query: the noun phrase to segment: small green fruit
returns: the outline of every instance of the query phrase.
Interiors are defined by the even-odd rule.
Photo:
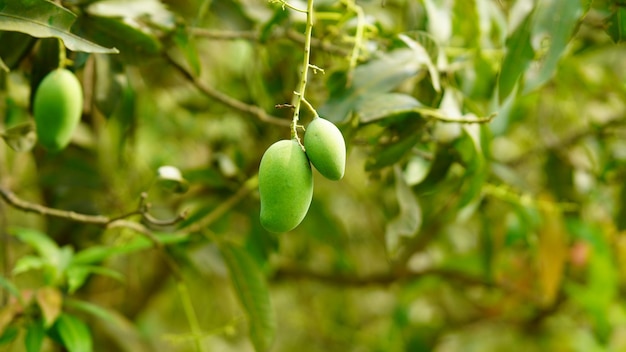
[[[307,127],[304,137],[304,144],[308,158],[313,165],[322,175],[331,180],[340,180],[343,176],[345,171],[346,155],[346,150],[344,138],[338,128],[331,122],[322,118],[315,118]]]
[[[33,108],[33,113],[36,124],[36,128],[38,140],[42,146],[50,151],[58,151],[66,147],[69,143],[73,132],[79,123],[82,111],[83,101],[83,97],[82,88],[79,81],[73,73],[65,69],[56,69],[44,77],[36,91]]]
[[[260,212],[260,220],[263,227],[269,231],[279,233],[292,230],[303,220],[309,208],[312,199],[313,189],[313,182],[311,166],[304,151],[296,140],[282,140],[275,143],[268,148],[261,159],[258,178],[261,207]]]

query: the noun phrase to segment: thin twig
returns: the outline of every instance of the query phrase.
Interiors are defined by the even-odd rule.
[[[264,122],[284,126],[289,126],[290,122],[288,120],[273,116],[267,113],[261,108],[257,106],[247,104],[221,92],[203,83],[189,71],[178,63],[169,55],[165,54],[164,57],[168,63],[180,73],[200,91],[207,96],[227,106],[253,116]]]
[[[205,217],[197,221],[184,230],[187,232],[192,233],[205,230],[210,225],[221,217],[236,205],[258,186],[258,178],[255,174],[255,176],[246,181],[242,187],[238,191],[215,208]]]
[[[411,281],[423,278],[429,276],[437,276],[471,285],[478,285],[490,287],[495,287],[496,285],[481,278],[457,271],[442,269],[432,269],[419,272],[385,273],[368,275],[369,276],[357,276],[341,274],[324,273],[295,268],[286,267],[282,267],[275,272],[272,279],[276,281],[295,280],[309,280],[337,286],[352,286],[356,287],[375,286],[386,286],[395,283]]]
[[[256,42],[261,41],[261,34],[257,31],[240,31],[218,30],[194,27],[195,28],[190,28],[190,32],[193,36],[216,40],[239,40],[241,39]],[[311,47],[323,52],[344,57],[349,57],[351,53],[351,50],[316,38],[311,38]],[[303,45],[305,43],[306,39],[304,35],[292,29],[288,29],[284,30],[277,30],[267,39],[274,40],[285,38],[294,42],[295,43]]]
[[[3,187],[0,187],[0,197],[4,199],[6,203],[17,209],[27,212],[35,213],[40,215],[66,219],[77,222],[96,225],[104,227],[108,229],[121,227],[130,229],[147,236],[157,245],[161,243],[155,238],[150,230],[142,224],[125,219],[133,215],[141,215],[143,219],[146,219],[149,224],[160,226],[165,226],[172,225],[184,219],[186,214],[182,213],[172,220],[160,220],[153,217],[147,212],[150,209],[144,205],[143,200],[140,204],[140,209],[135,210],[117,217],[111,217],[100,215],[91,215],[53,208],[48,207],[26,201],[20,198],[11,191]]]

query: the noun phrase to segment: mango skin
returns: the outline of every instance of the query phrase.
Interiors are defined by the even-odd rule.
[[[260,209],[260,220],[263,227],[270,232],[281,233],[290,231],[299,225],[306,215],[312,200],[313,190],[313,183],[312,170],[308,158],[296,140],[280,140],[269,147],[264,154],[260,162],[258,179],[261,208]]]
[[[317,117],[307,127],[304,136],[304,144],[308,158],[315,168],[325,177],[331,180],[339,180],[344,177],[346,160],[346,150],[345,141],[339,129],[330,121]]]
[[[82,112],[83,102],[83,94],[81,84],[73,73],[66,69],[59,68],[52,71],[44,77],[36,91],[33,106],[33,113],[36,124],[36,130],[39,142],[43,147],[52,152],[60,151],[68,145],[71,139],[72,135],[80,120]]]

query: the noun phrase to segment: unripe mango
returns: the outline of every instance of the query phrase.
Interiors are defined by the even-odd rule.
[[[44,77],[36,91],[33,108],[33,113],[36,124],[36,128],[38,140],[42,146],[50,151],[58,151],[66,147],[69,143],[73,132],[79,123],[82,111],[83,101],[83,96],[81,84],[73,73],[66,69],[55,69]]]
[[[261,159],[258,178],[261,208],[260,209],[260,220],[263,227],[269,231],[279,233],[292,230],[303,220],[309,208],[312,199],[313,185],[312,170],[308,159],[297,140],[282,140],[275,143],[268,148]]]
[[[346,150],[344,138],[338,128],[330,121],[317,117],[307,126],[304,137],[304,144],[308,158],[313,165],[322,175],[331,180],[340,180],[343,176],[345,171],[346,155]]]

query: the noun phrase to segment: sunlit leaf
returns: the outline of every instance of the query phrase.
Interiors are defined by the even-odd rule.
[[[182,193],[186,192],[189,186],[188,182],[183,178],[182,174],[179,169],[173,166],[160,166],[157,171],[157,177],[158,185],[162,187],[167,190],[177,193]]]
[[[223,257],[229,269],[231,278],[240,302],[245,310],[249,320],[250,338],[257,352],[269,350],[273,342],[276,330],[274,314],[270,302],[269,292],[264,277],[257,264],[249,254],[243,249],[230,244],[225,244],[220,247]]]
[[[0,0],[0,30],[21,32],[39,38],[55,37],[60,38],[68,49],[75,51],[80,51],[96,53],[115,53],[119,52],[115,48],[109,49],[93,43],[70,32],[70,28],[75,20],[77,16],[68,10],[50,1],[42,0],[30,0],[20,1]]]
[[[38,270],[43,268],[47,264],[45,260],[40,257],[26,255],[20,258],[15,264],[12,271],[13,275],[19,275],[19,274],[33,270]]]
[[[67,313],[63,313],[58,318],[52,328],[59,336],[64,346],[70,352],[88,352],[93,350],[93,344],[91,334],[87,325],[82,321],[76,317]]]
[[[9,232],[23,242],[34,248],[41,257],[49,260],[58,257],[60,249],[56,243],[45,234],[33,229],[14,227]]]
[[[410,238],[416,236],[422,223],[422,214],[420,205],[415,195],[406,182],[399,166],[395,166],[394,169],[396,185],[396,195],[400,212],[396,217],[387,224],[385,234],[387,251],[393,256],[397,253],[401,246],[403,238]]]

